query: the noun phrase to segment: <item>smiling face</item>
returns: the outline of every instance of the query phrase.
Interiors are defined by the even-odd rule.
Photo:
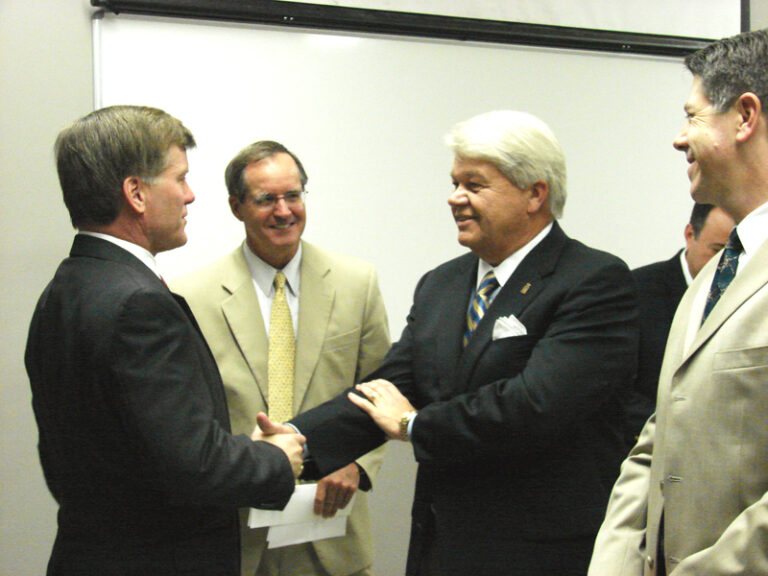
[[[454,190],[448,201],[458,228],[458,240],[460,244],[469,248],[479,257],[495,266],[529,241],[544,226],[537,226],[538,218],[532,220],[538,213],[546,196],[541,197],[541,191],[533,190],[537,186],[547,186],[541,181],[532,188],[525,190],[517,187],[490,162],[456,156],[451,174]]]
[[[732,108],[723,112],[717,112],[713,104],[704,93],[701,79],[696,75],[688,100],[685,105],[686,123],[673,144],[675,148],[685,153],[689,164],[688,175],[691,185],[691,195],[696,202],[722,206],[724,197],[728,193],[731,167],[735,148],[735,132],[738,128],[738,115]]]
[[[253,199],[263,194],[270,194],[279,198],[289,192],[299,192],[303,190],[299,169],[290,155],[281,152],[259,161],[248,164],[242,175],[248,191],[242,202],[230,195],[230,206],[234,215],[245,224],[246,241],[251,250],[260,258],[275,268],[283,268],[297,252],[306,221],[305,205],[303,201],[289,204],[282,198],[272,206],[266,207],[257,206]]]
[[[184,245],[187,240],[185,229],[187,212],[186,205],[194,201],[195,197],[186,180],[188,165],[186,152],[177,145],[172,145],[168,151],[166,168],[149,182],[141,182],[146,200],[146,206],[144,214],[144,232],[147,243],[147,249],[154,254]]]

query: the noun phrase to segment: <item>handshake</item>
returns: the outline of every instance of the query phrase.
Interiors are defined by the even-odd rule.
[[[406,439],[402,433],[401,424],[404,415],[415,413],[413,406],[394,385],[385,380],[375,380],[355,386],[357,392],[350,392],[347,396],[350,401],[368,414],[389,439]],[[360,470],[356,463],[352,463],[321,479],[318,483],[315,504],[315,513],[327,517],[332,517],[338,509],[343,509],[351,499],[358,487],[360,478]],[[251,436],[252,440],[268,442],[282,449],[288,458],[295,477],[298,478],[304,470],[303,466],[306,438],[289,424],[272,422],[264,412],[257,414],[257,424]]]

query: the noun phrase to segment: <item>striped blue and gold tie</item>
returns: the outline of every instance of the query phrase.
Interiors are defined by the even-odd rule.
[[[463,338],[463,345],[466,347],[478,324],[484,315],[488,308],[491,294],[498,288],[499,284],[492,270],[485,274],[473,298],[467,313],[467,324]]]

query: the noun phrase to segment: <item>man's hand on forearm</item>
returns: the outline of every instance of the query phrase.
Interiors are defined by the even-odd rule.
[[[402,439],[400,432],[400,420],[404,414],[415,409],[406,397],[391,383],[385,380],[375,380],[357,385],[356,388],[364,397],[351,393],[348,396],[351,402],[366,412],[386,435],[389,439]]]

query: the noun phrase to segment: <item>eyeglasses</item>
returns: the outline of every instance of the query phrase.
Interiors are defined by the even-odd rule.
[[[276,195],[269,193],[264,193],[253,196],[246,196],[246,201],[250,201],[259,208],[264,209],[273,209],[281,199],[289,206],[295,206],[303,202],[304,195],[307,193],[307,190],[303,190],[299,191],[289,191],[283,194]]]

